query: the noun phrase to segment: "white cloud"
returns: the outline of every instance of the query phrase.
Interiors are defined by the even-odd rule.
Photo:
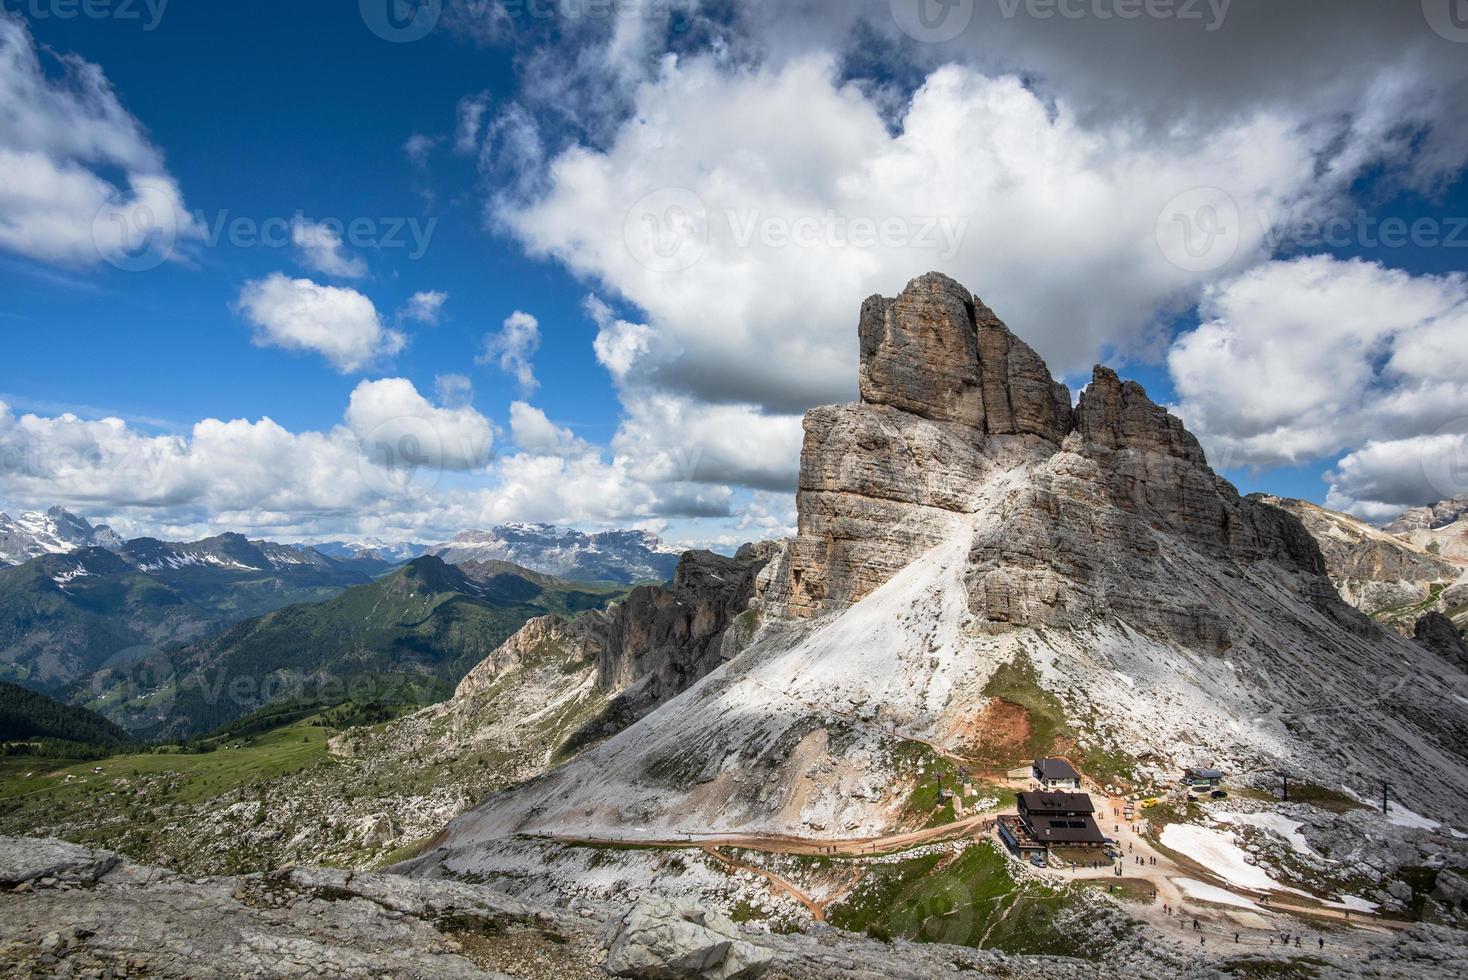
[[[528,453],[555,456],[582,456],[595,452],[586,442],[580,439],[568,428],[556,426],[542,410],[517,400],[510,405],[510,429],[515,445]]]
[[[1215,463],[1228,467],[1297,464],[1329,457],[1373,439],[1388,441],[1431,433],[1468,410],[1468,356],[1460,339],[1468,335],[1468,281],[1462,276],[1415,276],[1370,262],[1316,257],[1270,262],[1207,289],[1200,308],[1201,326],[1177,339],[1167,357],[1183,417],[1206,444]]]
[[[370,298],[346,287],[323,286],[306,279],[293,279],[278,273],[244,284],[236,307],[255,328],[254,342],[261,346],[277,346],[292,350],[317,351],[342,373],[352,373],[380,358],[393,356],[407,344],[404,335],[383,325]]]
[[[1181,129],[1169,139],[1146,141],[1128,124],[1087,124],[1063,103],[1048,104],[1014,78],[989,78],[955,65],[936,70],[912,97],[896,133],[889,128],[880,105],[858,87],[840,84],[830,59],[807,56],[778,69],[729,73],[707,58],[667,65],[661,78],[639,89],[636,112],[604,152],[576,146],[552,162],[550,193],[500,215],[538,253],[555,256],[645,310],[656,341],[605,329],[600,353],[616,371],[637,371],[697,400],[752,404],[781,415],[852,396],[856,372],[855,321],[859,298],[879,291],[891,296],[915,275],[937,268],[970,285],[1061,371],[1083,370],[1107,347],[1141,345],[1154,338],[1159,313],[1185,306],[1202,280],[1166,259],[1157,245],[1157,221],[1169,199],[1200,185],[1225,188],[1245,214],[1276,211],[1319,193],[1313,138],[1287,117],[1264,112],[1205,131]],[[1250,224],[1228,268],[1244,268],[1264,251],[1266,229]]]
[[[796,486],[803,433],[801,415],[767,415],[750,405],[707,405],[680,395],[634,389],[621,395],[626,413],[611,444],[618,456],[626,458],[640,477],[648,481],[747,486],[762,489],[793,492]]]
[[[487,420],[470,406],[444,407],[433,406],[407,379],[395,378],[360,383],[353,391],[345,415],[346,424],[356,434],[368,456],[375,459],[396,457],[431,469],[480,470],[488,463],[493,444],[493,428]]]
[[[435,376],[435,394],[440,404],[448,408],[457,408],[469,405],[473,397],[473,386],[471,380],[462,374],[450,373]]]
[[[1448,499],[1468,492],[1468,434],[1458,430],[1387,441],[1372,441],[1341,459],[1329,476],[1332,483],[1326,502],[1327,506],[1356,514],[1368,520],[1386,521],[1400,514],[1404,509]],[[1468,419],[1458,419],[1459,426],[1468,430]]]
[[[161,153],[147,138],[140,123],[122,105],[101,68],[74,55],[57,56],[61,74],[48,76],[24,21],[0,13],[0,172],[6,175],[0,187],[0,247],[37,260],[69,264],[91,264],[105,260],[129,269],[151,268],[172,257],[180,240],[199,237],[203,231],[186,209],[180,189],[165,167]]]
[[[443,307],[448,297],[448,293],[441,291],[422,291],[413,294],[406,305],[400,312],[400,316],[426,324],[433,325],[439,323]]]
[[[403,151],[415,169],[422,170],[426,168],[429,157],[439,141],[435,138],[421,133],[415,133],[406,140],[403,146]]]
[[[488,92],[481,92],[476,94],[463,97],[458,103],[455,139],[455,152],[462,154],[474,154],[478,147],[485,114],[490,104],[490,96]]]
[[[346,252],[339,231],[328,224],[312,222],[297,213],[292,224],[292,242],[298,248],[303,263],[315,271],[338,278],[360,278],[366,275],[367,268],[363,259]]]
[[[500,331],[485,336],[482,354],[476,359],[479,364],[497,364],[501,370],[514,376],[523,392],[530,393],[538,387],[531,361],[540,344],[539,322],[533,315],[517,310],[505,320]]]
[[[648,325],[629,322],[616,317],[608,306],[596,296],[587,296],[584,306],[587,312],[598,325],[598,333],[593,342],[594,349],[598,362],[606,368],[619,386],[627,382],[634,366],[650,352],[654,332]]]

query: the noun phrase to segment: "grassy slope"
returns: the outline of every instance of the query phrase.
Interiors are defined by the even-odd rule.
[[[0,569],[0,675],[41,688],[58,688],[133,650],[189,640],[247,616],[257,616],[293,603],[320,601],[369,580],[364,573],[339,564],[322,567],[302,565],[279,570],[235,570],[203,565],[141,572],[106,550],[88,549],[70,556],[46,556],[13,568]],[[59,573],[70,571],[78,560],[89,574],[71,579],[62,589],[52,578]]]
[[[946,852],[882,863],[866,862],[859,883],[844,899],[826,909],[831,925],[854,931],[865,931],[879,938],[948,943],[1020,953],[1083,956],[1094,955],[1083,932],[1076,931],[1072,918],[1086,916],[1088,907],[1073,890],[1017,881],[1010,876],[1008,860],[991,841],[982,841],[956,855]]]

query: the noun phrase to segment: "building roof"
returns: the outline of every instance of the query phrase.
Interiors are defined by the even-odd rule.
[[[1089,814],[1094,812],[1094,807],[1089,794],[1076,793],[1026,792],[1018,794],[1018,799],[1022,809],[1031,814],[1063,814],[1074,813]]]
[[[1091,816],[1078,817],[1040,816],[1032,819],[1031,823],[1036,839],[1043,843],[1080,844],[1103,844],[1106,839]]]
[[[1051,780],[1078,780],[1080,777],[1077,771],[1065,760],[1053,758],[1036,759],[1033,768],[1040,773],[1040,778]]]
[[[1199,779],[1220,780],[1224,777],[1224,773],[1216,769],[1196,768],[1190,768],[1185,770],[1185,775]]]

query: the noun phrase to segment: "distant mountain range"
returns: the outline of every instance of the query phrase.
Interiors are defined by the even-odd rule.
[[[601,608],[625,593],[616,587],[582,586],[502,563],[470,563],[458,568],[426,555],[379,579],[349,589],[323,602],[293,605],[239,623],[223,631],[170,652],[163,673],[157,661],[112,666],[76,684],[67,700],[85,704],[137,734],[153,738],[198,735],[275,702],[295,700],[326,703],[381,699],[427,704],[448,697],[456,683],[531,618]]]
[[[390,563],[395,565],[405,563],[421,556],[429,549],[428,545],[408,542],[390,543],[372,537],[355,541],[333,541],[319,543],[309,546],[314,550],[329,557],[350,560],[372,560]]]
[[[14,518],[0,511],[0,565],[15,565],[43,555],[67,553],[85,547],[113,548],[123,545],[123,539],[105,525],[95,526],[59,507],[53,507],[44,512],[25,512]]]
[[[41,691],[53,691],[117,659],[135,659],[168,644],[193,640],[228,624],[290,604],[325,599],[349,587],[366,583],[385,568],[380,563],[340,561],[306,550],[226,534],[182,545],[145,538],[115,543],[111,549],[89,545],[61,553],[48,553],[13,567],[0,568],[0,676]]]
[[[508,524],[485,530],[471,530],[460,533],[452,541],[429,548],[427,552],[453,565],[477,561],[507,561],[535,571],[577,581],[602,581],[628,585],[644,582],[663,582],[672,578],[682,553],[647,531],[618,530],[590,533],[544,524]]]

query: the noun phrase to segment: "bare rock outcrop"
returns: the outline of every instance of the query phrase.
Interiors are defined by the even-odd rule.
[[[1468,494],[1463,494],[1425,507],[1411,508],[1383,527],[1384,532],[1391,534],[1405,534],[1413,531],[1438,529],[1446,527],[1468,516]]]
[[[1115,616],[1146,632],[1215,648],[1228,646],[1228,626],[1207,603],[1176,600],[1168,582],[1187,556],[1163,557],[1161,539],[1184,543],[1204,556],[1246,563],[1268,561],[1300,577],[1299,588],[1319,601],[1329,600],[1322,555],[1298,522],[1261,501],[1241,499],[1234,487],[1210,470],[1199,441],[1137,385],[1100,366],[1073,411],[1066,387],[1052,378],[1044,362],[978,299],[950,278],[931,273],[913,281],[896,299],[867,299],[861,314],[861,404],[814,409],[806,418],[799,491],[800,534],[789,552],[788,611],[808,617],[856,603],[951,533],[955,519],[998,505],[1014,512],[1001,533],[976,541],[971,557],[971,608],[984,620],[1003,626],[1044,625],[1070,627],[1099,615]]]
[[[1306,501],[1259,495],[1257,500],[1295,515],[1317,543],[1325,560],[1327,573],[1344,601],[1408,636],[1412,634],[1417,617],[1428,607],[1449,608],[1447,592],[1463,572],[1457,565],[1403,538],[1348,515],[1335,512]]]
[[[1440,613],[1431,612],[1418,619],[1415,626],[1414,638],[1421,645],[1439,655],[1462,670],[1468,671],[1468,644],[1452,620]]]
[[[941,274],[931,273],[912,281],[896,300],[873,296],[863,304],[860,321],[860,387],[863,404],[888,406],[935,421],[954,422],[994,435],[1032,434],[1057,444],[1071,427],[1070,395],[1065,386],[1054,381],[1039,356],[963,286]]]

